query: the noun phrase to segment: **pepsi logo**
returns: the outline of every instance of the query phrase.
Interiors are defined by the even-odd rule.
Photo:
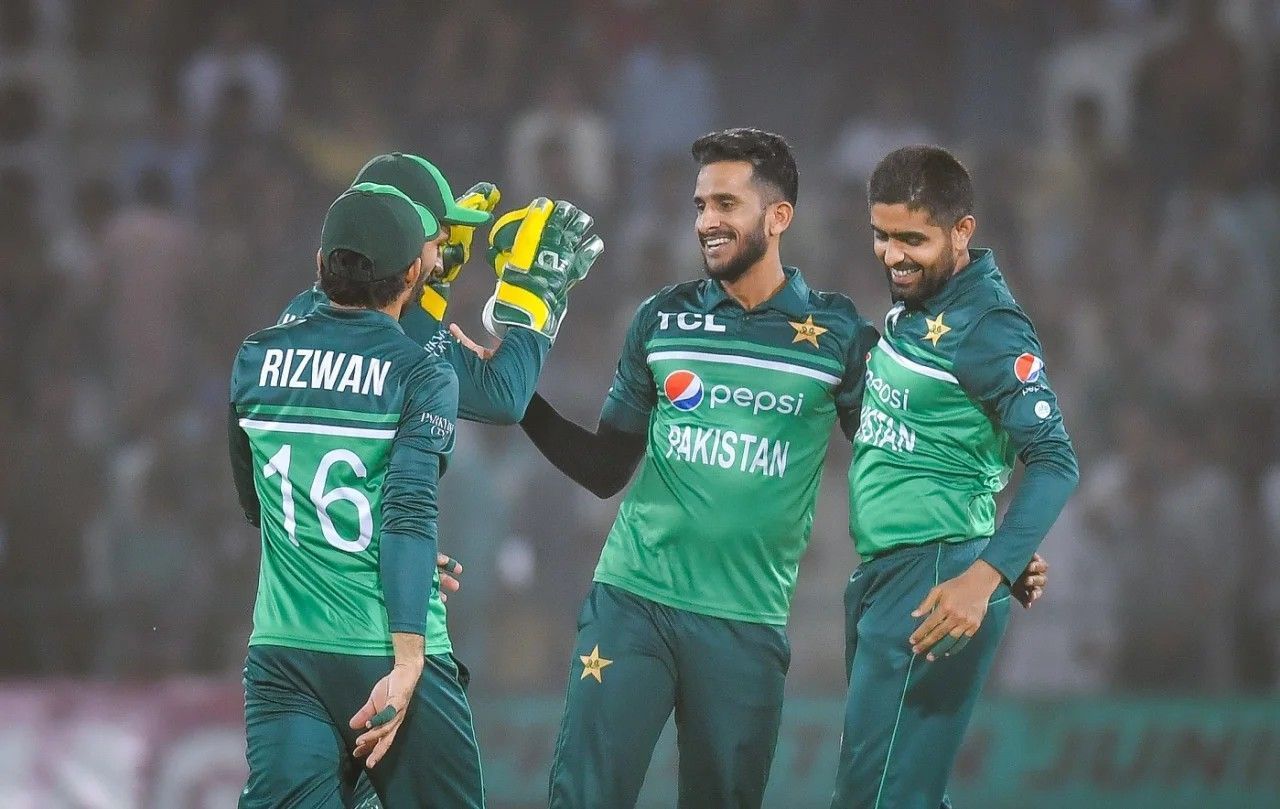
[[[1031,353],[1024,353],[1016,358],[1014,365],[1014,372],[1017,379],[1023,383],[1032,383],[1038,381],[1044,367],[1043,361]]]
[[[704,387],[701,378],[696,374],[684,369],[671,372],[666,377],[663,384],[664,394],[674,407],[681,411],[692,411],[700,405],[704,397]]]

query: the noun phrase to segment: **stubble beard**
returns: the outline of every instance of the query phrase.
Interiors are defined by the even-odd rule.
[[[949,238],[939,262],[931,266],[921,268],[921,278],[910,294],[902,294],[893,284],[890,269],[886,267],[886,279],[890,285],[891,299],[896,303],[903,303],[908,308],[916,308],[938,293],[955,272],[956,261]]]
[[[707,276],[722,283],[733,283],[739,279],[764,256],[768,248],[767,240],[764,230],[764,216],[762,215],[758,227],[745,236],[741,249],[730,259],[718,269],[713,269],[707,261],[705,253],[703,257],[705,271]]]

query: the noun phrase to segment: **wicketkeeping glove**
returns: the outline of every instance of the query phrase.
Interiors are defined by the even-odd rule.
[[[450,236],[443,246],[443,262],[444,272],[440,279],[445,282],[451,282],[456,279],[463,265],[470,259],[472,242],[476,226],[454,224],[449,226]],[[455,200],[459,207],[490,213],[495,210],[501,198],[500,190],[492,183],[482,182],[475,185]]]
[[[570,289],[585,277],[604,248],[604,243],[597,235],[585,236],[593,223],[593,218],[567,201],[552,202],[545,198],[537,198],[525,208],[505,215],[496,222],[491,232],[488,256],[499,278],[494,294],[485,306],[482,322],[490,333],[500,337],[511,326],[535,330],[554,340],[566,313]]]
[[[438,321],[443,321],[447,306],[451,282],[457,278],[470,255],[475,226],[454,224],[449,226],[450,236],[441,246],[443,273],[430,280],[424,288],[420,301],[422,308]],[[491,213],[499,203],[501,196],[499,189],[491,183],[481,181],[455,200],[460,207]]]

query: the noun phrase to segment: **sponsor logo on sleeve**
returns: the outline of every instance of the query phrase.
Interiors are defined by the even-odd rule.
[[[1030,353],[1023,353],[1016,358],[1014,364],[1014,372],[1017,379],[1024,384],[1035,383],[1040,379],[1045,363],[1038,357]]]
[[[445,417],[432,413],[426,412],[422,412],[420,421],[424,424],[430,424],[430,434],[436,437],[447,439],[452,435],[455,429],[454,423]]]

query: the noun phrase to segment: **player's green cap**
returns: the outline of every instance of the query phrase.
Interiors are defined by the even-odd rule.
[[[474,226],[486,223],[492,218],[490,213],[465,208],[458,206],[448,182],[440,171],[430,162],[419,156],[398,152],[375,156],[356,174],[355,183],[372,182],[390,185],[400,190],[416,203],[426,207],[442,224]]]
[[[390,278],[402,273],[421,255],[424,243],[438,232],[439,226],[431,213],[394,187],[373,183],[359,183],[346,191],[335,200],[325,217],[321,237],[321,253],[326,256],[335,249],[344,249],[359,253],[370,259],[372,268],[369,276],[353,279],[367,281]]]

